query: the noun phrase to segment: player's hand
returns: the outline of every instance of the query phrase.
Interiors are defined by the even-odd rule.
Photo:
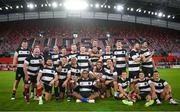
[[[27,75],[25,75],[25,80],[28,81],[29,80],[29,76]]]
[[[54,84],[54,80],[52,80],[49,84],[52,86]]]

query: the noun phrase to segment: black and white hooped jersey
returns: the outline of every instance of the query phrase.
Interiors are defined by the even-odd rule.
[[[90,79],[78,79],[77,83],[76,81],[76,86],[75,91],[79,92],[81,94],[88,94],[94,91],[98,91],[99,90],[95,87],[96,83],[96,80]]]
[[[153,68],[153,64],[152,59],[151,57],[147,62],[143,62],[142,65],[142,67],[151,68]],[[144,50],[141,50],[140,53],[141,54],[145,56],[146,59],[148,57],[153,53],[148,49]]]
[[[59,54],[51,53],[50,55],[53,62],[53,66],[55,67],[59,66],[60,62],[60,54],[58,53]]]
[[[114,50],[113,55],[114,57],[112,58],[116,60],[116,66],[114,67],[119,68],[126,68],[126,61],[127,51],[124,49],[116,50],[118,49]]]
[[[56,76],[57,74],[56,70],[52,67],[48,68],[50,67],[45,67],[39,70],[41,71],[38,72],[42,73],[41,81],[45,82],[49,82],[53,80],[55,78],[55,74]]]
[[[108,54],[105,53],[102,55],[102,59],[103,65],[107,65],[107,63],[106,63],[108,59],[113,59],[113,54],[112,53]]]
[[[44,60],[42,56],[36,57],[35,57],[32,55],[28,56],[25,60],[24,63],[28,65],[27,71],[28,75],[33,75],[34,76],[35,74],[36,76],[39,71],[42,66],[43,68],[43,64]]]
[[[18,48],[15,52],[15,55],[17,55],[17,62],[18,60],[17,66],[18,68],[22,68],[24,63],[24,61],[27,57],[31,55],[31,53],[29,49]]]
[[[71,76],[75,76],[79,77],[81,72],[81,68],[77,65],[78,66],[74,67],[71,65],[69,70],[68,73],[69,74],[71,74]]]
[[[70,53],[67,55],[69,62],[71,59],[72,58],[77,57],[78,53]]]
[[[62,65],[64,66],[60,65],[62,68],[60,72],[58,72],[59,78],[59,79],[63,80],[67,78],[67,76],[70,66],[69,64],[65,64],[67,65]]]
[[[78,54],[77,57],[77,61],[78,65],[81,69],[82,70],[89,70],[90,68],[89,59],[89,55],[83,54]]]
[[[109,69],[105,64],[103,67],[103,76],[101,76],[105,79],[110,80],[114,79],[114,76],[117,76],[117,71],[116,73],[115,68],[113,72],[110,71],[110,67]]]
[[[163,92],[164,87],[169,84],[165,81],[166,80],[160,79],[157,81],[156,81],[152,79],[150,80],[153,85],[154,83],[156,93],[160,93]]]
[[[135,60],[135,59],[140,57],[140,55],[138,51],[132,50],[131,50],[129,54],[129,63],[128,61],[129,67],[129,71],[139,71],[140,69],[140,62],[133,61]]]
[[[140,93],[150,92],[151,90],[150,86],[151,82],[149,80],[145,79],[143,80],[138,80],[136,84],[138,85]]]
[[[93,65],[97,65],[96,64],[99,59],[99,57],[95,56],[91,56],[90,58]]]
[[[118,86],[121,86],[124,91],[128,91],[127,90],[130,84],[130,80],[131,79],[127,78],[125,80],[121,78],[118,78],[117,83],[118,81]]]

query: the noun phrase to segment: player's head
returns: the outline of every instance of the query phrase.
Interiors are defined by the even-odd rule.
[[[64,55],[66,55],[67,51],[65,47],[62,47],[61,49],[61,53]]]
[[[100,69],[101,67],[102,69],[102,64],[103,66],[102,61],[98,61],[96,64],[96,67]]]
[[[83,44],[80,48],[80,52],[83,53],[87,52],[86,51],[85,45],[84,47]]]
[[[61,58],[62,64],[67,64],[68,62],[68,60],[66,56],[64,56]]]
[[[123,46],[121,41],[119,39],[116,43],[116,47],[119,48],[121,48]]]
[[[77,50],[77,45],[76,44],[72,44],[71,47],[71,51],[76,52]]]
[[[108,52],[112,51],[111,50],[111,46],[110,45],[106,45],[105,51]]]
[[[59,53],[59,49],[58,46],[54,46],[53,49],[54,54],[55,53]]]
[[[142,81],[145,77],[144,74],[141,70],[139,73],[139,77]]]
[[[158,79],[160,78],[159,72],[158,71],[154,71],[153,74],[153,79],[157,80]]]
[[[83,70],[81,73],[82,78],[87,79],[89,76],[89,72],[87,70]]]
[[[95,53],[99,52],[98,51],[97,47],[93,46],[92,48],[92,52]]]
[[[137,42],[135,42],[133,46],[134,49],[139,50],[140,48],[140,44]]]
[[[107,66],[112,66],[113,65],[113,61],[111,59],[107,59],[106,64],[107,62]]]
[[[96,39],[95,38],[92,42],[92,46],[95,47],[99,46],[98,45],[98,40]]]
[[[144,48],[147,48],[148,46],[148,42],[147,41],[143,41],[141,45],[143,49]]]
[[[32,52],[32,54],[36,57],[40,56],[41,50],[40,52],[40,48],[36,47],[35,47]]]
[[[121,73],[121,77],[124,79],[128,78],[127,77],[127,73],[128,72],[124,71]]]
[[[23,49],[27,49],[28,45],[27,39],[26,41],[25,39],[21,42],[21,46]]]
[[[45,60],[45,64],[48,66],[52,66],[53,63],[51,58],[49,57]]]
[[[71,60],[71,64],[77,64],[77,58],[76,57],[72,57]]]

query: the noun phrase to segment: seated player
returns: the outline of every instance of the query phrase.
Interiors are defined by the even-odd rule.
[[[128,90],[130,85],[130,79],[129,79],[126,71],[123,71],[121,75],[120,74],[120,78],[119,76],[117,80],[118,86],[118,91],[119,93],[117,97],[116,98],[118,99],[122,99],[122,102],[127,105],[133,105],[133,104],[132,100],[136,100],[135,99],[131,98],[134,93],[135,92],[131,92]]]
[[[89,76],[89,72],[87,70],[83,70],[81,73],[81,78],[76,82],[76,86],[74,90],[73,95],[77,100],[76,99],[77,104],[79,102],[84,102],[95,103],[95,97],[96,99],[99,95],[98,89],[96,85],[97,83],[97,81],[93,79],[92,80]]]
[[[104,65],[103,68],[103,74],[102,78],[104,82],[105,80],[106,92],[106,97],[110,97],[111,93],[111,88],[114,88],[115,93],[114,91],[114,96],[117,96],[118,92],[117,91],[117,71],[116,73],[115,68],[111,59],[107,59],[107,65]]]
[[[170,104],[176,105],[179,103],[175,101],[172,96],[172,92],[171,87],[165,80],[161,79],[159,74],[158,71],[154,71],[153,75],[153,79],[149,80],[154,84],[157,97],[156,102],[158,104],[162,104],[161,100],[163,100],[163,99],[167,101],[169,101]]]
[[[57,73],[53,67],[53,64],[52,59],[48,58],[47,59],[45,63],[45,67],[42,68],[42,70],[41,68],[37,77],[37,94],[39,98],[39,103],[40,105],[43,104],[42,95],[43,87],[45,90],[45,100],[47,101],[51,99],[52,87],[55,81],[58,80],[58,76]]]
[[[135,89],[139,100],[146,100],[145,107],[147,107],[153,104],[154,103],[155,95],[155,90],[154,86],[150,81],[146,79],[143,72],[140,72],[139,74],[139,78],[136,83],[135,87],[137,88]]]

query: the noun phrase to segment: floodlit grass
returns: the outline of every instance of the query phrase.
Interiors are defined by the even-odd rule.
[[[159,106],[154,104],[153,106],[147,107],[149,108],[144,107],[144,103],[143,101],[135,103],[133,106],[129,106],[123,105],[121,101],[114,100],[113,98],[104,99],[102,100],[100,99],[96,100],[96,104],[80,103],[75,103],[75,101],[67,102],[66,99],[65,99],[61,101],[57,102],[55,100],[49,101],[51,102],[46,102],[42,105],[38,105],[38,101],[31,101],[30,104],[26,104],[23,98],[22,91],[22,81],[17,91],[17,97],[15,101],[10,101],[12,85],[14,81],[15,76],[15,72],[0,71],[0,110],[3,111],[13,111],[11,110],[20,111],[138,111],[142,110],[147,111],[180,111],[180,105],[174,106],[176,105],[171,105],[167,102],[163,102],[163,104]],[[173,95],[176,100],[180,99],[180,69],[160,69],[159,71],[163,79],[167,80],[169,84],[171,84],[173,91]]]

